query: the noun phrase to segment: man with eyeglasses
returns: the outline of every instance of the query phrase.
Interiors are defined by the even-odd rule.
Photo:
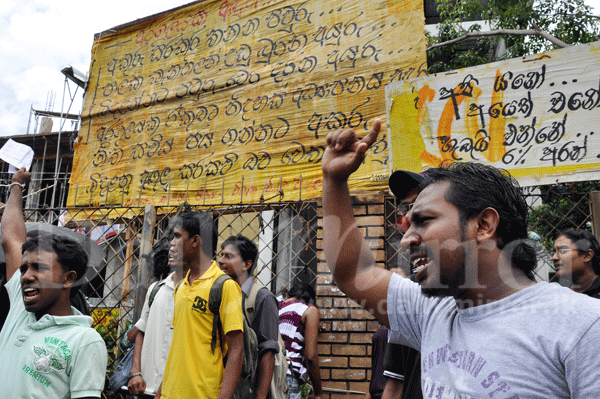
[[[554,251],[552,255],[552,260],[556,270],[556,276],[561,284],[568,286],[575,291],[595,298],[600,299],[600,245],[597,239],[591,232],[581,229],[567,229],[560,233],[554,244]]]

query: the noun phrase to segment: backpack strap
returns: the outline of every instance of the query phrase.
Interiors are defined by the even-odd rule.
[[[84,315],[91,316],[91,312],[89,306],[89,305],[83,293],[78,289],[72,298],[70,298],[71,304],[74,307]]]
[[[231,278],[228,275],[224,274],[218,277],[213,283],[210,290],[209,297],[208,305],[209,309],[214,315],[212,333],[211,348],[213,355],[216,348],[217,336],[220,335],[222,327],[221,324],[220,313],[219,313],[222,297],[223,283]]]
[[[179,289],[180,285],[181,285],[186,277],[184,275],[184,278],[183,278],[177,283],[175,287],[174,294],[176,294],[178,289]]]
[[[258,291],[261,289],[266,287],[259,283],[255,281],[252,287],[248,297],[245,299],[244,308],[245,315],[247,319],[249,324],[252,322],[254,316],[255,310],[255,305]]]
[[[162,280],[158,281],[153,287],[149,297],[149,308],[151,307],[157,294],[159,290],[165,283],[166,278]]]

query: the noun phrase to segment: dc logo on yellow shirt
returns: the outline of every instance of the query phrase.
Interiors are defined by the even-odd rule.
[[[207,309],[207,301],[199,296],[196,296],[194,300],[194,304],[192,305],[192,309],[205,313]]]

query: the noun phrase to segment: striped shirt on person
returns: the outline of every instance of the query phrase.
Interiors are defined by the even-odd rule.
[[[280,323],[279,326],[280,332],[286,348],[286,355],[290,362],[291,367],[287,369],[289,374],[293,375],[296,378],[302,381],[306,381],[307,370],[304,364],[304,348],[305,344],[304,335],[304,326],[301,321],[304,313],[311,305],[305,304],[299,300],[292,300],[292,301],[280,303],[279,316]]]

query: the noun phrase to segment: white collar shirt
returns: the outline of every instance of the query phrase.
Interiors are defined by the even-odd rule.
[[[145,334],[142,348],[141,359],[141,372],[146,384],[145,394],[150,395],[154,395],[163,379],[165,367],[173,335],[172,323],[174,310],[174,292],[175,288],[174,277],[174,273],[171,273],[157,292],[152,304],[152,308],[149,308],[149,297],[153,287],[156,282],[149,287],[145,300],[140,319],[136,324],[136,327]]]

